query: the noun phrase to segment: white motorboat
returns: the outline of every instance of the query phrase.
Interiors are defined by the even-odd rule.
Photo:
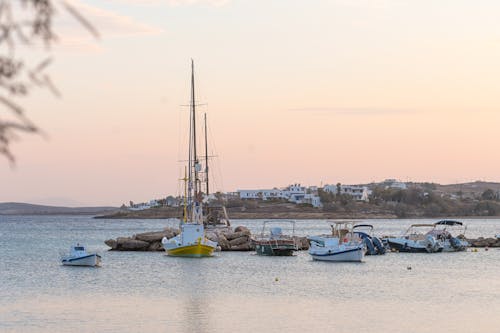
[[[100,266],[101,262],[101,256],[96,253],[88,253],[83,245],[78,244],[70,248],[70,253],[66,256],[62,256],[61,260],[63,265],[74,266]]]
[[[399,237],[393,237],[387,238],[387,244],[392,250],[396,250],[400,252],[409,252],[434,253],[443,251],[443,246],[429,231],[434,230],[435,226],[434,224],[412,224],[407,230],[403,236]],[[423,232],[425,229],[428,231]]]
[[[462,222],[454,220],[442,220],[434,223],[434,229],[427,234],[434,236],[443,247],[443,252],[453,252],[464,251],[471,245],[465,239],[464,235],[467,228]],[[452,232],[459,235],[453,236]]]
[[[309,253],[314,260],[338,262],[360,262],[363,260],[365,253],[365,247],[361,238],[352,232],[352,222],[336,222],[331,224],[332,232],[330,235],[326,235],[312,236],[308,237],[310,244]]]

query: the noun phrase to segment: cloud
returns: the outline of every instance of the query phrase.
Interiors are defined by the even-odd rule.
[[[117,3],[137,5],[159,5],[180,6],[198,5],[221,6],[227,4],[232,0],[110,0]]]
[[[306,107],[304,108],[298,108],[290,109],[287,111],[296,112],[306,112],[311,114],[322,115],[328,114],[347,115],[351,115],[355,116],[360,115],[376,115],[399,114],[406,114],[416,112],[416,110],[408,109],[379,108],[357,107]]]
[[[156,35],[164,33],[164,30],[138,21],[131,17],[118,14],[114,12],[97,7],[82,3],[80,0],[72,0],[67,2],[87,21],[95,28],[104,39],[134,36],[139,36]],[[63,8],[60,8],[58,16],[55,21],[56,30],[59,36],[62,45],[71,47],[78,46],[84,46],[93,43],[93,38],[91,33],[82,25],[78,21],[72,14]]]

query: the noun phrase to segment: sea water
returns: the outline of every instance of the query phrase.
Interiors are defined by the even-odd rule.
[[[333,263],[312,261],[306,250],[292,257],[262,257],[250,252],[223,252],[212,258],[194,259],[168,257],[162,252],[109,252],[103,240],[149,231],[155,231],[178,223],[174,220],[103,220],[85,216],[0,216],[0,332],[276,332],[280,331],[295,332],[500,332],[500,250],[494,249],[453,253],[422,254],[390,253],[383,256],[367,256],[363,263]],[[61,266],[59,255],[77,241],[104,256],[102,268]],[[377,235],[400,235],[411,223],[431,223],[435,220],[364,220],[373,224]],[[491,237],[500,232],[500,219],[472,219],[463,221],[469,226],[466,235]],[[296,235],[311,235],[329,232],[329,226],[322,220],[301,220],[296,223]],[[244,225],[259,233],[263,220],[234,220],[233,225]]]

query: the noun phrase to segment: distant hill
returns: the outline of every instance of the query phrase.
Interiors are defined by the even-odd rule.
[[[70,215],[95,215],[118,210],[118,207],[67,207],[49,206],[25,203],[6,202],[8,203],[0,203],[0,215],[61,215],[65,214]]]
[[[438,193],[442,193],[448,195],[453,195],[458,196],[462,198],[477,199],[481,198],[482,193],[487,190],[492,190],[496,193],[500,194],[500,183],[494,182],[476,181],[474,182],[465,183],[442,185],[438,184],[434,184],[434,190]]]

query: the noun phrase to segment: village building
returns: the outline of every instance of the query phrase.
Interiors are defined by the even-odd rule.
[[[368,189],[368,187],[360,185],[344,185],[340,184],[340,194],[344,194],[349,195],[355,200],[360,201],[368,201],[372,191]],[[337,194],[338,190],[338,185],[325,185],[323,188],[324,191],[334,194]]]
[[[296,204],[308,203],[316,207],[321,207],[321,203],[319,197],[314,193],[307,193],[312,191],[309,191],[304,187],[297,183],[282,189],[276,189],[278,188],[271,189],[249,190],[238,190],[239,195],[240,199],[258,199],[262,200],[283,199]]]

